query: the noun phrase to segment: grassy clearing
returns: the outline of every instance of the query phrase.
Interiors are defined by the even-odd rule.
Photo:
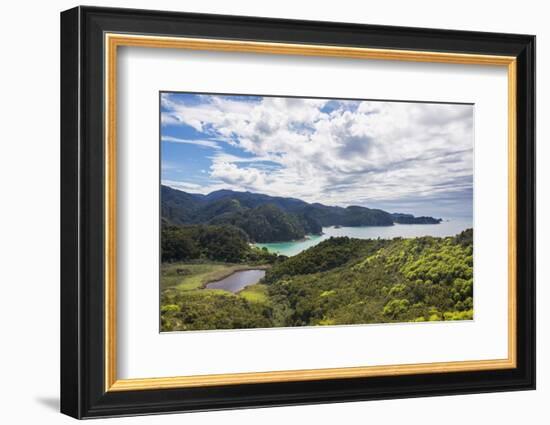
[[[262,284],[257,284],[253,285],[249,285],[242,290],[237,294],[251,302],[262,303],[268,303],[267,285]]]
[[[234,297],[237,296],[233,293],[222,289],[211,289],[206,288],[202,289],[198,289],[188,290],[183,291],[185,294],[190,295],[202,295],[206,296],[213,295],[218,295],[230,297]]]
[[[246,264],[218,263],[217,262],[197,263],[179,263],[163,264],[161,268],[161,289],[174,288],[184,291],[189,291],[203,288],[207,283],[225,278],[235,272],[243,270],[263,268],[260,266],[253,266]]]

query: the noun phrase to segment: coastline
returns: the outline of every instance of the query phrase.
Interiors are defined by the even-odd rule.
[[[361,239],[386,239],[403,238],[407,239],[426,236],[439,237],[446,237],[453,236],[468,228],[473,228],[473,218],[469,217],[459,217],[455,218],[446,218],[437,223],[409,224],[405,224],[395,223],[390,226],[342,226],[338,227],[334,226],[324,227],[322,235],[308,235],[300,240],[252,244],[257,248],[261,249],[266,248],[269,252],[289,257],[297,254],[318,244],[331,237],[347,237]]]

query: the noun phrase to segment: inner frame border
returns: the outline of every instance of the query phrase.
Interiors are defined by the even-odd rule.
[[[105,110],[104,120],[105,172],[104,200],[105,204],[105,272],[104,276],[105,302],[105,326],[104,330],[105,348],[104,388],[106,392],[162,389],[264,383],[307,381],[330,379],[408,375],[423,373],[440,373],[511,369],[517,368],[517,116],[517,64],[515,56],[506,56],[347,47],[319,45],[172,37],[110,33],[104,33]],[[136,47],[161,48],[251,53],[334,57],[363,59],[479,65],[505,66],[508,73],[508,357],[504,359],[371,366],[223,374],[121,379],[117,379],[116,367],[117,357],[116,293],[117,259],[116,223],[117,199],[116,193],[117,135],[117,47]]]

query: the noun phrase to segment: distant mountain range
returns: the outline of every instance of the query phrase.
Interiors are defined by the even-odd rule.
[[[175,225],[209,224],[216,225],[231,225],[244,230],[252,242],[279,242],[300,239],[309,234],[320,234],[325,226],[390,226],[395,223],[404,224],[439,224],[441,219],[430,217],[416,217],[410,214],[390,213],[382,210],[356,206],[343,207],[329,206],[318,203],[311,204],[295,198],[275,197],[263,194],[225,190],[214,191],[207,195],[188,193],[162,185],[161,190],[161,214],[163,223]]]

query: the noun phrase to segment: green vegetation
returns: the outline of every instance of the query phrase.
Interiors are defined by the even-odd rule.
[[[223,214],[211,220],[212,224],[228,224],[241,229],[256,242],[261,242],[286,241],[304,238],[307,233],[320,233],[322,229],[319,223],[312,220],[308,221],[295,214],[286,213],[274,205],[270,204],[266,204],[251,209],[247,209],[230,214]]]
[[[359,259],[369,255],[388,244],[389,240],[365,240],[343,237],[337,238],[330,238],[311,248],[302,252],[298,255],[289,258],[270,270],[265,279],[268,283],[273,283],[282,278],[299,275],[312,274],[325,271],[336,268],[345,264],[354,259]]]
[[[269,308],[263,304],[268,304],[266,285],[258,284],[249,286],[237,294],[217,289],[205,289],[207,283],[222,279],[237,271],[251,269],[252,265],[205,262],[201,263],[178,263],[162,264],[161,269],[161,331],[190,330],[224,329],[270,327]],[[263,267],[255,265],[254,270]]]
[[[473,317],[472,245],[472,230],[467,230],[457,237],[439,238],[428,237],[409,239],[380,240],[376,241],[341,238],[330,239],[270,269],[265,280],[270,282],[269,293],[273,305],[285,312],[284,326],[316,325],[328,323],[334,324],[376,323],[433,320],[460,320]],[[338,261],[339,265],[329,268],[322,266],[328,258],[334,258],[332,254],[337,246],[342,254]],[[318,258],[317,268],[311,268],[312,273],[303,273],[312,258]]]
[[[265,327],[269,327],[271,323],[269,319],[269,310],[262,303],[250,302],[244,298],[221,290],[204,290],[196,291],[164,291],[161,310],[161,331],[227,329],[239,329]]]
[[[197,260],[198,259],[238,263],[246,262],[251,263],[269,263],[277,260],[277,255],[250,246],[246,233],[237,227],[226,225],[197,225],[177,226],[163,223],[161,234],[161,241],[162,261],[167,262]]]
[[[259,303],[264,303],[264,304],[269,302],[268,293],[268,289],[267,285],[261,284],[251,285],[246,287],[246,288],[239,292],[239,295],[245,298],[247,301]]]
[[[342,237],[329,239],[293,257],[278,257],[260,250],[242,249],[236,263],[211,262],[209,250],[200,245],[204,239],[195,237],[202,260],[162,265],[161,322],[162,330],[221,329],[353,324],[455,320],[469,320],[473,318],[473,231],[469,229],[454,237],[439,238],[431,237],[385,240],[364,240]],[[270,263],[265,277],[260,283],[248,286],[236,294],[221,290],[203,289],[207,282],[220,279],[235,271],[259,266]]]

